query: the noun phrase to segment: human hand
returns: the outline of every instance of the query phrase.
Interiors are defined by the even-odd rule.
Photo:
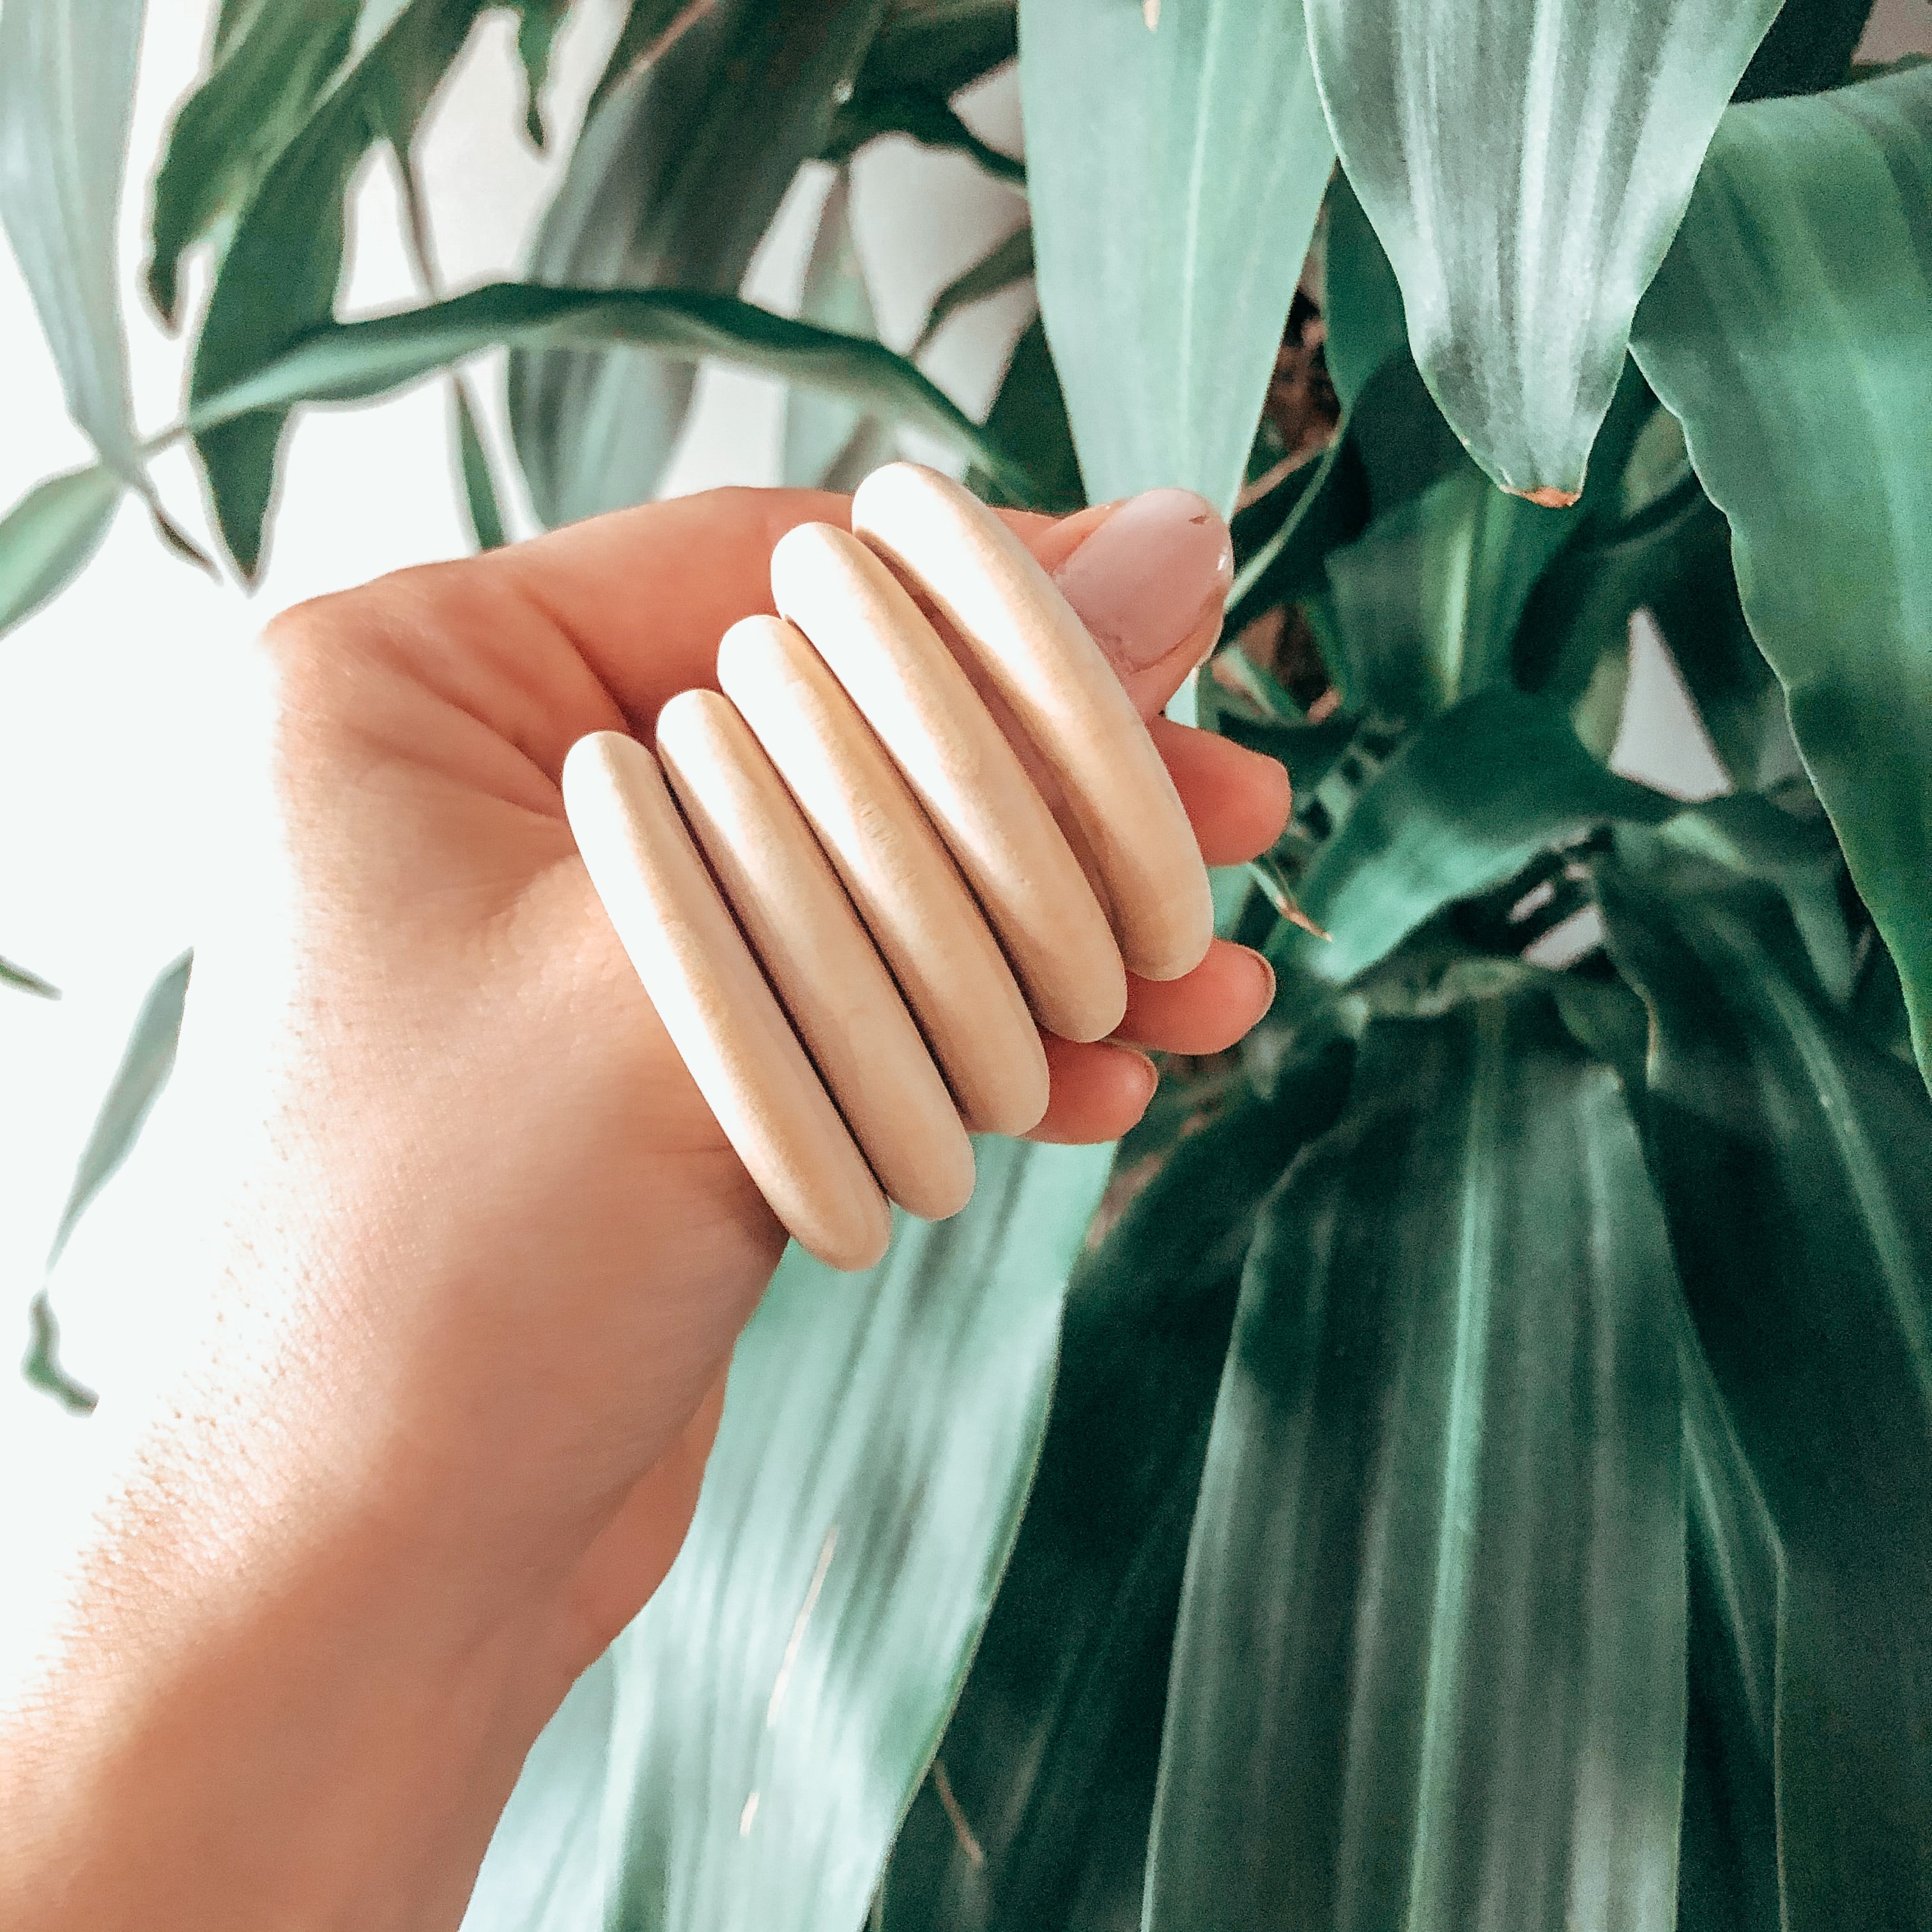
[[[298,608],[272,624],[253,664],[261,712],[226,804],[234,857],[199,950],[178,1077],[230,1130],[220,1274],[188,1378],[148,1429],[92,1569],[143,1579],[140,1634],[104,1666],[128,1694],[271,1604],[279,1649],[368,1646],[372,1618],[396,1658],[490,1654],[503,1664],[488,1695],[516,1713],[476,1796],[452,1805],[454,1869],[476,1854],[534,1728],[662,1577],[689,1522],[734,1342],[777,1262],[783,1234],[687,1076],[598,906],[564,819],[557,779],[568,748],[586,731],[649,728],[667,698],[710,677],[718,640],[733,621],[770,607],[766,567],[776,538],[800,520],[845,521],[848,500],[803,492],[724,492],[619,513],[466,562],[412,571]],[[1113,660],[1166,758],[1210,863],[1252,856],[1279,834],[1288,802],[1280,766],[1157,714],[1216,635],[1228,575],[1225,529],[1204,504],[1168,492],[1062,520],[1014,518]],[[1196,1053],[1232,1044],[1264,1010],[1273,980],[1256,956],[1220,943],[1184,980],[1132,984],[1124,1039]],[[1052,1096],[1038,1138],[1110,1139],[1137,1119],[1153,1088],[1151,1065],[1130,1046],[1048,1042]],[[338,1784],[356,1778],[357,1744],[345,1712]],[[164,1727],[179,1762],[187,1707]]]

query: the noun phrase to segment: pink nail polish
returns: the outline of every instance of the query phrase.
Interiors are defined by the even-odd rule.
[[[1232,544],[1225,522],[1208,501],[1187,490],[1161,488],[1132,498],[1114,511],[1059,568],[1055,581],[1112,661],[1124,670],[1139,670],[1167,656],[1224,600],[1232,578]]]

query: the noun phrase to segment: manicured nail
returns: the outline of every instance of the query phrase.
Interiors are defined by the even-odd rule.
[[[1116,509],[1072,554],[1056,573],[1057,584],[1111,660],[1124,670],[1142,669],[1166,656],[1223,602],[1232,578],[1232,549],[1226,524],[1208,500],[1180,488],[1160,488],[1131,498]]]

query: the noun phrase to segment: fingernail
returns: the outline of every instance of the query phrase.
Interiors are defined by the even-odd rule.
[[[1186,490],[1161,488],[1132,498],[1116,509],[1076,549],[1056,572],[1056,582],[1109,658],[1124,670],[1142,669],[1167,656],[1224,602],[1232,578],[1232,544],[1226,523],[1208,501]]]
[[[1276,976],[1271,964],[1262,953],[1252,949],[1247,949],[1249,958],[1257,971],[1258,982],[1262,989],[1258,1005],[1262,1013],[1265,1014],[1273,1005],[1277,984]]]
[[[1136,1063],[1142,1090],[1138,1104],[1140,1110],[1144,1112],[1147,1106],[1150,1102],[1158,1084],[1159,1073],[1154,1062],[1146,1054],[1131,1048],[1117,1045],[1114,1049],[1121,1054],[1132,1058]]]

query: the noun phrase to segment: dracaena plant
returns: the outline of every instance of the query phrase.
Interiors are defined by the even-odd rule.
[[[203,80],[178,110],[149,202],[151,304],[174,322],[185,251],[213,262],[184,410],[221,548],[244,579],[258,568],[290,412],[381,394],[506,343],[517,459],[547,521],[642,500],[657,488],[701,356],[736,358],[790,380],[789,478],[855,477],[912,423],[946,441],[990,494],[1050,508],[1178,482],[1232,513],[1240,574],[1200,714],[1289,767],[1298,808],[1277,850],[1218,884],[1222,924],[1275,960],[1276,1009],[1238,1054],[1169,1066],[1148,1118],[1118,1150],[989,1146],[970,1208],[943,1226],[908,1226],[863,1282],[788,1257],[742,1343],[703,1505],[670,1581],[571,1696],[533,1753],[483,1868],[470,1927],[974,1928],[1922,1928],[1932,1922],[1932,67],[1855,68],[1865,0],[634,0],[521,281],[363,321],[338,314],[345,188],[371,146],[410,146],[482,0],[224,0]],[[98,465],[35,490],[0,530],[0,603],[17,618],[80,567],[124,491],[158,503],[130,411],[110,249],[140,8],[128,0],[4,0],[0,112],[6,219]],[[797,170],[895,131],[960,149],[1027,190],[1030,226],[941,292],[928,323],[1028,276],[1041,308],[982,424],[877,340],[837,176],[794,320],[747,307],[735,292]],[[1694,806],[1610,771],[1637,612],[1666,642],[1730,789]],[[159,988],[76,1190],[98,1184],[165,1070],[184,967]],[[1018,51],[1024,164],[976,136],[953,102]],[[458,446],[480,539],[501,530],[466,404]],[[564,0],[522,0],[532,102]]]

